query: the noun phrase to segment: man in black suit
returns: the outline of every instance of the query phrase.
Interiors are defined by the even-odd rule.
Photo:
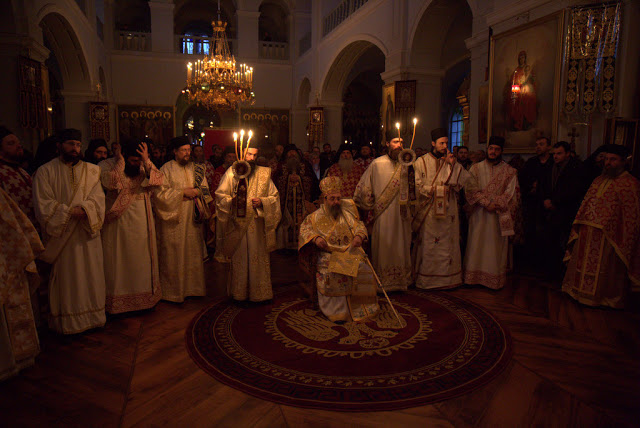
[[[531,262],[533,268],[538,269],[541,262],[540,256],[544,253],[542,246],[541,233],[543,231],[545,211],[543,207],[543,183],[547,176],[551,174],[554,163],[552,154],[553,148],[550,140],[546,137],[541,137],[536,140],[535,145],[536,156],[532,157],[526,161],[518,177],[521,191],[525,238],[525,260]]]
[[[548,272],[554,279],[560,278],[563,273],[563,266],[562,262],[566,245],[572,224],[585,193],[584,176],[583,169],[580,161],[572,157],[570,145],[563,140],[554,145],[553,152],[554,165],[547,174],[542,184],[542,203],[544,222],[544,231],[546,246],[543,250],[548,256],[546,265]]]

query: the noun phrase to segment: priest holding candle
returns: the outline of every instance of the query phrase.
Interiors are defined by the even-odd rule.
[[[408,197],[411,188],[415,188],[409,174],[409,167],[399,161],[399,155],[403,148],[403,141],[400,135],[400,124],[396,123],[397,138],[391,129],[387,130],[386,139],[389,151],[387,155],[381,156],[373,160],[362,176],[356,188],[353,199],[360,210],[373,211],[373,230],[371,234],[371,246],[373,267],[377,273],[382,284],[387,291],[400,290],[406,290],[412,282],[412,269],[410,253],[411,241],[411,224],[412,218],[411,211],[407,209]]]
[[[281,217],[280,204],[277,188],[271,180],[271,168],[256,165],[258,148],[250,146],[252,132],[248,131],[248,139],[244,142],[245,131],[241,129],[239,142],[238,134],[234,132],[234,141],[238,160],[225,173],[215,193],[218,224],[216,254],[216,260],[223,262],[230,262],[230,272],[227,291],[232,298],[239,301],[249,300],[255,302],[270,300],[273,296],[270,275],[270,259],[269,254],[276,246],[275,231]]]

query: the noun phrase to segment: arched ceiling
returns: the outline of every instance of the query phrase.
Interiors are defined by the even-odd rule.
[[[385,59],[384,53],[376,46],[372,43],[364,40],[359,40],[348,45],[337,56],[326,75],[322,89],[322,101],[334,101],[338,102],[342,100],[344,90],[353,79],[364,71],[376,71],[381,74],[384,71]]]
[[[299,105],[305,107],[310,103],[310,97],[311,87],[310,80],[305,77],[301,83],[299,88],[297,100]]]
[[[62,16],[56,13],[50,13],[44,17],[40,23],[43,32],[43,36],[46,46],[55,57],[59,67],[65,90],[88,90],[91,86],[89,73],[84,53],[78,39],[68,21]]]
[[[450,62],[464,55],[467,51],[464,40],[471,36],[472,24],[472,12],[466,0],[434,0],[425,11],[420,19],[411,44],[410,65],[417,68],[440,69],[450,66]]]

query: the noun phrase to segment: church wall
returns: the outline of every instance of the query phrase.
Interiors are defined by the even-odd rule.
[[[139,104],[162,105],[174,105],[177,95],[184,87],[186,83],[186,63],[191,59],[184,56],[164,55],[156,55],[152,54],[141,56],[124,53],[120,54],[114,52],[111,57],[111,67],[113,91],[113,102],[117,104]]]
[[[470,144],[472,151],[481,148],[478,142],[479,87],[489,83],[485,79],[485,70],[488,66],[487,51],[489,43],[488,28],[492,26],[494,36],[571,6],[592,2],[566,0],[553,2],[545,0],[516,1],[512,0],[495,0],[493,8],[482,11],[481,15],[474,17],[473,35],[467,41],[467,47],[471,50],[472,62],[470,99],[471,97]],[[620,37],[619,61],[617,68],[618,77],[617,110],[614,116],[636,117],[640,114],[638,99],[638,82],[640,39],[640,28],[635,24],[640,17],[640,5],[635,0],[624,0],[622,30]],[[604,119],[601,115],[593,118],[591,152],[601,144],[604,130]],[[580,136],[576,138],[576,150],[583,159],[588,155],[587,148],[588,130],[586,126],[577,125],[577,130]],[[571,124],[561,118],[558,123],[558,140],[570,141]]]
[[[443,124],[442,81],[445,71],[467,54],[471,59],[471,89],[470,145],[472,150],[478,148],[478,98],[480,86],[489,84],[484,80],[487,66],[488,28],[492,27],[495,35],[575,4],[579,1],[517,0],[467,1],[474,12],[472,35],[466,39],[466,53],[457,49],[428,53],[439,66],[422,67],[411,64],[411,43],[423,11],[431,4],[431,0],[385,1],[369,1],[326,36],[322,37],[322,19],[339,4],[339,0],[322,2],[306,2],[299,11],[293,2],[285,2],[289,7],[291,35],[291,61],[269,61],[252,58],[248,61],[255,69],[256,107],[291,108],[291,141],[305,141],[308,106],[297,105],[296,94],[302,79],[308,77],[311,83],[310,104],[315,104],[316,93],[320,92],[320,105],[326,105],[326,141],[337,144],[341,139],[340,88],[334,88],[331,94],[322,94],[324,83],[340,52],[351,43],[364,40],[378,46],[385,55],[385,72],[381,74],[385,82],[408,79],[417,79],[416,113],[421,119],[416,138],[428,139],[428,129]],[[151,104],[174,105],[186,77],[185,64],[193,57],[172,53],[111,51],[112,38],[110,24],[105,22],[105,45],[96,34],[95,11],[92,4],[83,13],[74,0],[28,0],[21,11],[25,16],[15,18],[16,22],[26,22],[25,28],[33,42],[42,44],[42,31],[38,23],[48,13],[55,12],[64,16],[78,39],[87,67],[88,75],[84,82],[69,82],[73,90],[66,86],[66,125],[80,128],[88,135],[88,101],[95,99],[95,86],[99,81],[98,70],[102,66],[106,76],[108,101],[117,104]],[[640,4],[633,0],[625,0],[620,50],[617,115],[627,117],[639,115],[638,73],[640,42],[640,27],[634,24],[640,17]],[[298,42],[308,29],[312,29],[312,48],[298,58]],[[3,122],[17,130],[17,108],[3,113]],[[261,2],[257,0],[238,1],[238,9],[249,12],[256,11]],[[163,32],[162,39],[173,40],[173,21],[154,29]],[[593,147],[600,145],[603,123],[595,121],[593,132]],[[586,151],[586,131],[579,128],[578,152],[584,155]],[[454,32],[445,39],[458,40],[463,27],[458,21],[447,31]],[[15,68],[1,72],[3,81],[15,81]],[[560,124],[558,136],[567,140],[567,126]],[[106,22],[113,3],[107,0],[105,14]],[[338,69],[346,77],[351,69]],[[115,116],[111,128],[115,133]],[[13,64],[9,58],[4,64]]]

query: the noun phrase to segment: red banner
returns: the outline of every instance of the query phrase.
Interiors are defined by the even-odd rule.
[[[204,144],[204,150],[205,158],[208,159],[212,156],[213,152],[213,146],[215,145],[219,146],[223,149],[228,146],[233,145],[233,135],[234,129],[205,129]]]

